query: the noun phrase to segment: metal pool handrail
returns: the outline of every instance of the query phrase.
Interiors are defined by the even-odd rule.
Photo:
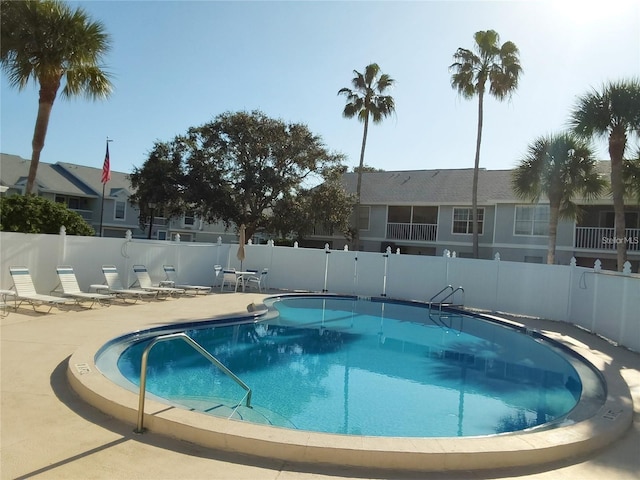
[[[453,302],[453,297],[456,292],[461,291],[462,293],[462,301],[460,306],[464,305],[464,296],[465,292],[463,287],[461,286],[454,289],[452,285],[448,285],[433,296],[431,298],[429,302],[429,313],[431,312],[431,308],[435,298],[437,297],[447,290],[451,290],[451,292],[437,303],[439,307],[439,311],[442,312],[442,306],[448,298],[452,298]]]
[[[143,352],[141,362],[140,387],[137,426],[134,433],[144,433],[143,425],[144,407],[146,388],[147,362],[150,350],[157,344],[161,342],[177,339],[181,339],[190,345],[224,373],[234,380],[240,386],[247,391],[246,400],[246,406],[251,408],[251,402],[252,390],[238,377],[217,359],[184,332],[168,334],[157,337],[150,342]]]

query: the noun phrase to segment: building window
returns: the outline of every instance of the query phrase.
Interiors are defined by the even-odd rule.
[[[56,203],[60,203],[64,205],[68,208],[72,210],[89,210],[88,203],[88,199],[79,197],[66,196],[56,195],[55,200]]]
[[[359,213],[359,228],[361,231],[365,230],[369,230],[370,211],[370,207],[366,206],[360,206]]]
[[[116,199],[115,206],[114,218],[117,220],[125,220],[126,202],[122,201],[117,201]]]
[[[388,223],[411,223],[411,206],[388,206]]]
[[[194,212],[190,211],[191,212],[185,212],[183,219],[183,226],[186,227],[193,227],[195,224],[195,217]]]
[[[453,213],[453,234],[473,234],[473,221],[472,208],[454,208]],[[478,222],[478,234],[483,234],[484,214],[484,208],[477,208]]]
[[[543,236],[548,235],[550,210],[548,205],[518,205],[515,211],[515,222],[514,235]]]

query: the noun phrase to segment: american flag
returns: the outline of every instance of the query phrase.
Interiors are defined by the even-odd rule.
[[[106,153],[103,166],[101,181],[102,184],[107,183],[110,179],[111,175],[110,174],[110,161],[108,143],[107,144],[106,149]]]

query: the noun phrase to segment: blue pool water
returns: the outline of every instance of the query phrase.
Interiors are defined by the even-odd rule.
[[[252,408],[244,407],[245,391],[182,340],[156,344],[149,354],[147,392],[175,405],[212,414],[283,427],[351,435],[421,437],[446,437],[486,435],[520,430],[563,420],[581,398],[582,381],[572,362],[557,348],[539,338],[479,317],[432,309],[417,303],[367,300],[344,297],[283,296],[264,301],[271,312],[257,321],[222,325],[209,323],[205,328],[190,328],[186,333],[224,364],[252,389]],[[110,347],[118,351],[116,381],[134,390],[139,386],[141,355],[149,340],[136,335]],[[103,372],[110,371],[99,358],[95,362]]]

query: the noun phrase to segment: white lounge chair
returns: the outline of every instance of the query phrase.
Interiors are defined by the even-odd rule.
[[[161,294],[169,296],[174,295],[184,294],[185,290],[181,288],[168,287],[164,286],[154,285],[146,268],[144,265],[135,265],[132,267],[137,278],[137,283],[141,289],[146,291],[157,292],[157,294]]]
[[[32,278],[27,267],[21,266],[10,267],[10,273],[14,282],[13,287],[15,291],[16,309],[24,302],[31,304],[35,312],[37,305],[48,305],[50,309],[46,312],[49,313],[54,306],[58,306],[74,301],[68,298],[38,293],[35,288]]]
[[[208,293],[212,290],[210,286],[206,286],[183,284],[179,283],[178,276],[175,267],[172,265],[163,265],[163,269],[164,269],[167,280],[160,282],[160,286],[169,286],[171,287],[185,290],[185,292],[192,291],[197,295],[202,292],[203,293]]]
[[[76,276],[72,267],[70,266],[59,266],[55,268],[60,281],[59,286],[62,290],[61,292],[62,296],[71,298],[75,300],[77,304],[83,301],[91,301],[91,305],[87,308],[91,308],[95,302],[102,304],[109,305],[111,300],[113,297],[112,295],[97,293],[85,292],[80,289]]]
[[[102,270],[106,283],[106,291],[124,299],[127,298],[132,298],[136,300],[144,298],[151,299],[156,297],[157,292],[153,292],[135,288],[125,288],[120,279],[117,269],[114,265],[103,265]]]
[[[262,293],[263,289],[267,290],[267,282],[268,268],[264,268],[260,273],[257,273],[253,276],[246,278],[246,285],[250,286],[253,285],[257,286],[258,290]]]

